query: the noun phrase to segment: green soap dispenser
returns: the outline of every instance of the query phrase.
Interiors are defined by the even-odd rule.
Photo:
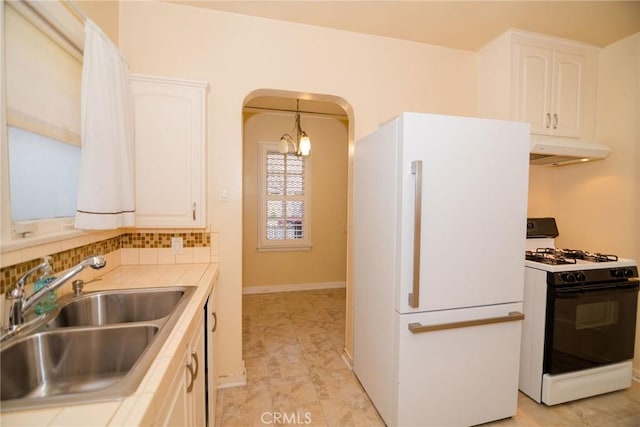
[[[45,296],[36,304],[34,310],[37,315],[47,313],[53,310],[57,307],[57,296],[55,291],[51,291]],[[39,280],[35,282],[34,287],[35,292],[37,292],[55,279],[56,278],[51,276]]]

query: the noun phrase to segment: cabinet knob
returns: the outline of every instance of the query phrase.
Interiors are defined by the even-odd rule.
[[[211,332],[215,332],[217,328],[217,316],[216,312],[213,312],[212,314],[214,321],[214,325]]]
[[[196,204],[195,201],[192,205],[192,218],[194,222],[196,219]]]
[[[556,114],[558,113],[554,114],[554,120],[553,129],[557,129],[558,121],[558,114]]]
[[[548,113],[546,115],[546,128],[550,128],[551,122],[551,115],[552,114]]]

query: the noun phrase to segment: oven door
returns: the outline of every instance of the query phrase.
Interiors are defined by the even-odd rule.
[[[623,283],[591,285],[584,287],[557,288],[549,286],[547,296],[547,306],[545,334],[544,372],[552,375],[581,370],[633,359],[638,295],[638,281],[631,281]]]

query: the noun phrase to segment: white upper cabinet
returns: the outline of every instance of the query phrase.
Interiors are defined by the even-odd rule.
[[[478,54],[479,73],[478,90],[478,116],[530,122],[531,133],[569,137],[592,138],[595,129],[597,66],[598,48],[561,39],[514,30],[510,30],[480,50]]]
[[[531,123],[532,133],[556,135],[561,136],[580,137],[582,122],[588,120],[587,110],[592,106],[586,104],[591,88],[587,88],[587,57],[583,54],[577,54],[520,43],[515,45],[517,65],[515,77],[518,81],[516,88],[516,119]]]
[[[157,228],[202,227],[206,226],[205,211],[205,149],[206,93],[207,83],[194,81],[132,75],[131,79],[135,103],[136,226]]]

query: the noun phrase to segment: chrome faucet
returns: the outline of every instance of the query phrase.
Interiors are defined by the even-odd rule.
[[[41,263],[29,270],[19,278],[15,285],[8,290],[5,295],[6,307],[5,313],[8,320],[3,326],[5,326],[9,329],[15,329],[14,327],[23,322],[20,319],[24,320],[22,313],[22,305],[24,301],[24,290],[27,280],[35,273],[40,272],[40,275],[37,280],[40,280],[52,273],[52,268],[50,264],[51,256],[44,256]]]
[[[25,322],[25,314],[50,292],[55,290],[61,286],[81,271],[88,266],[96,270],[103,268],[106,264],[106,260],[101,256],[91,256],[68,270],[58,277],[47,283],[41,288],[28,297],[25,296],[25,284],[29,277],[38,271],[42,272],[40,278],[44,278],[52,273],[52,269],[49,263],[51,257],[44,257],[42,263],[31,269],[21,277],[18,280],[14,286],[8,290],[5,296],[7,307],[7,316],[5,316],[6,323],[3,327],[3,339],[14,334]]]

